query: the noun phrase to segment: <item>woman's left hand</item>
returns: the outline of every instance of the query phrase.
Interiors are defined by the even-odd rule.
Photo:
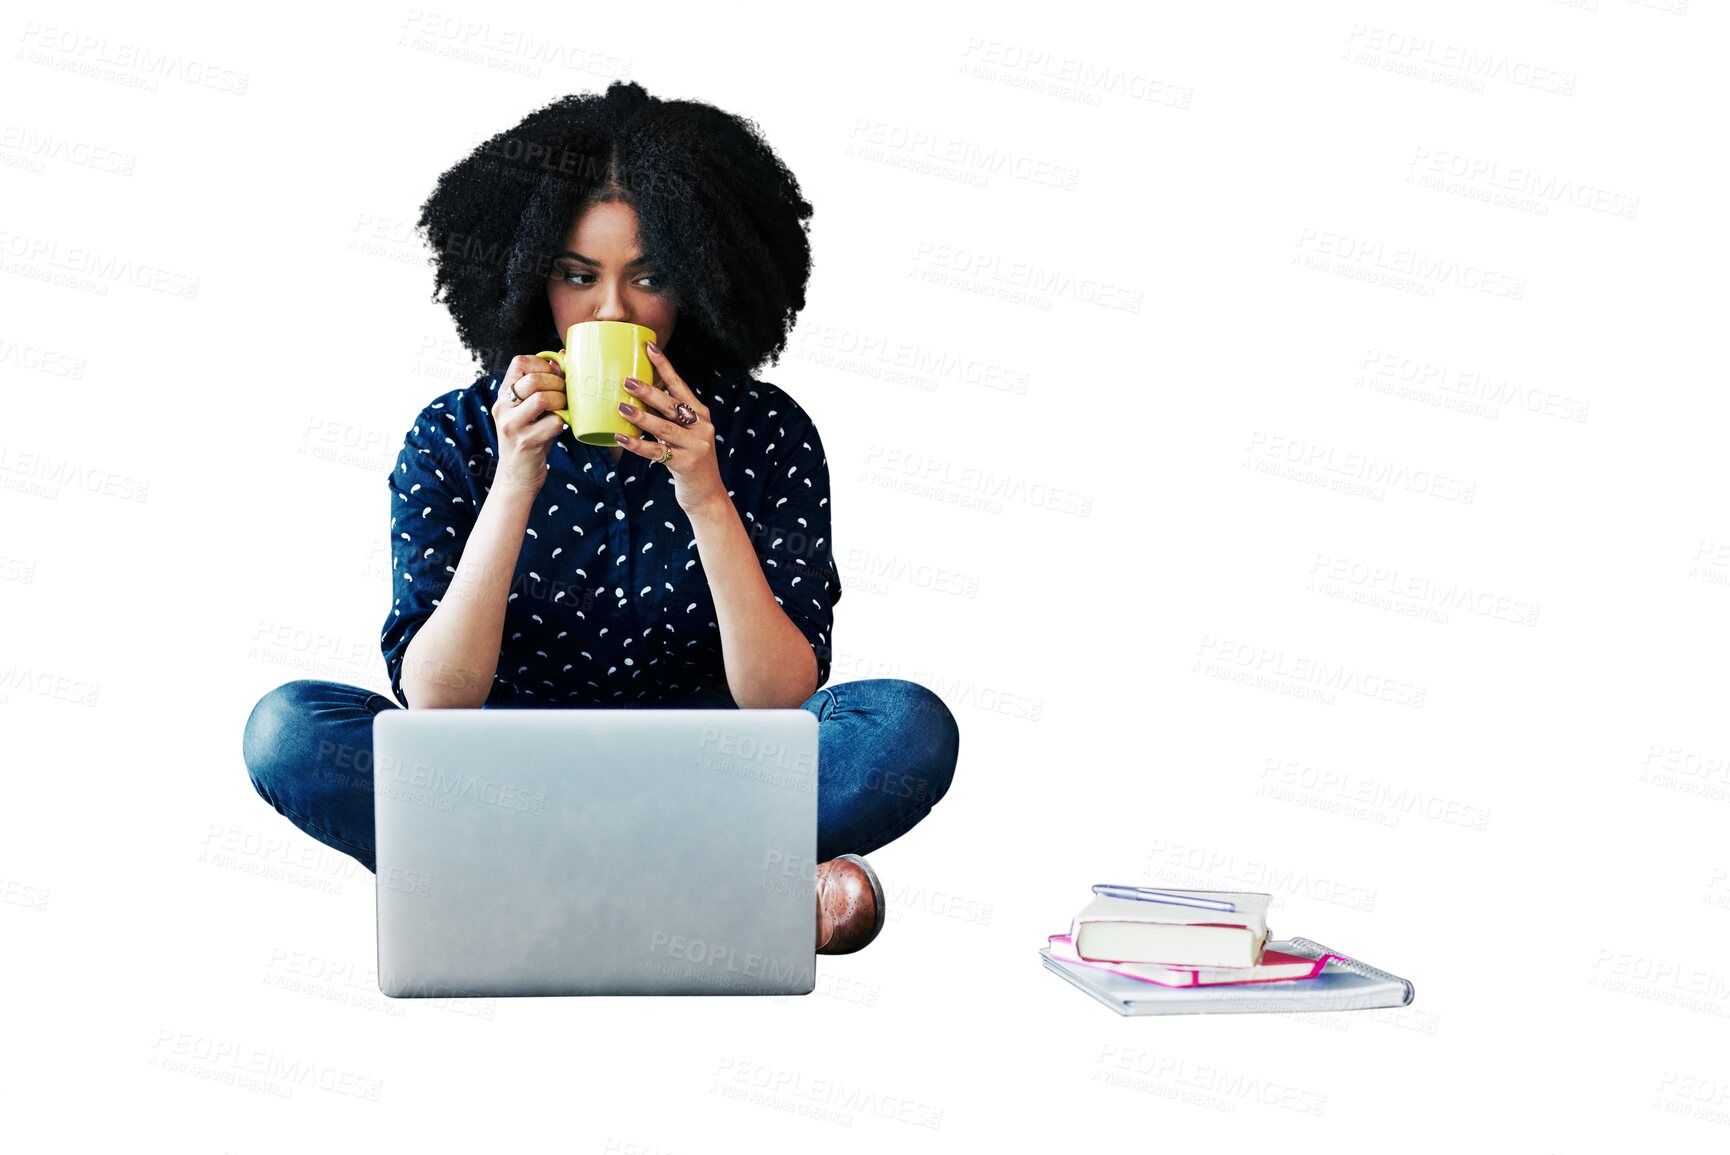
[[[718,500],[727,500],[726,488],[719,474],[714,431],[709,409],[682,380],[662,351],[652,341],[647,347],[657,375],[666,387],[643,385],[637,378],[627,378],[624,387],[640,404],[636,406],[621,404],[621,413],[644,432],[653,435],[656,441],[618,434],[615,439],[628,451],[655,462],[670,448],[673,454],[664,466],[673,473],[677,500],[688,515]],[[690,424],[680,423],[682,415]]]

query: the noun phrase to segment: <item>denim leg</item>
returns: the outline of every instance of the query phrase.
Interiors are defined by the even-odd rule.
[[[243,736],[243,757],[255,789],[276,810],[317,841],[355,858],[370,871],[375,871],[372,719],[382,710],[402,708],[383,694],[342,683],[302,678],[282,685],[264,695],[251,712]]]
[[[902,679],[865,679],[823,687],[801,706],[819,719],[818,862],[846,853],[866,854],[900,837],[918,823],[948,790],[957,761],[959,737],[956,721],[940,697],[922,685]],[[244,730],[243,756],[256,791],[278,811],[310,836],[375,870],[372,722],[380,711],[402,707],[382,694],[348,684],[302,678],[270,690],[254,708]],[[661,704],[724,708],[725,701],[708,698]]]
[[[819,718],[818,802],[819,814],[817,858],[820,863],[844,853],[866,854],[900,837],[923,819],[949,788],[958,759],[959,727],[941,698],[923,685],[904,679],[882,678],[850,681],[823,687],[801,706]]]

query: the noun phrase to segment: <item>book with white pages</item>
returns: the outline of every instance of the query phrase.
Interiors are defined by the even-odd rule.
[[[1197,905],[1097,894],[1073,919],[1070,933],[1075,952],[1085,960],[1137,963],[1160,963],[1168,966],[1249,967],[1259,964],[1268,936],[1266,915],[1271,895],[1259,892],[1172,890],[1162,892],[1176,900],[1193,900]]]

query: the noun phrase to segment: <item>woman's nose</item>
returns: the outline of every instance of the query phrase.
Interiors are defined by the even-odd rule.
[[[619,321],[628,321],[629,317],[619,288],[615,285],[601,290],[594,320]]]

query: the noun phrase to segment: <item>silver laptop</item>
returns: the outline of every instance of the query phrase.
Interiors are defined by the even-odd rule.
[[[680,994],[808,994],[815,986],[817,778],[817,719],[804,709],[390,709],[373,720],[379,987],[392,997]]]

